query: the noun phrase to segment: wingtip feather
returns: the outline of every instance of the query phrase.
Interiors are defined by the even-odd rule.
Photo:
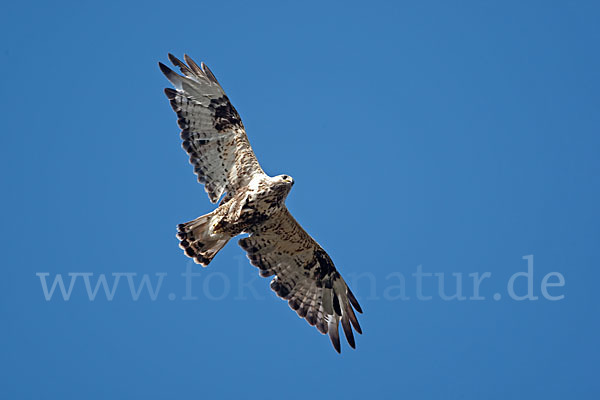
[[[180,60],[175,56],[171,53],[168,53],[168,57],[171,62],[176,66],[180,63]]]
[[[357,300],[352,292],[348,286],[347,291],[347,295],[349,300],[352,305],[356,310],[357,311],[362,314],[364,312],[363,311]]]
[[[192,70],[198,75],[201,76],[205,76],[204,72],[196,63],[193,59],[186,54],[184,54],[184,59]]]
[[[358,321],[355,314],[354,313],[350,304],[346,304],[346,311],[350,321],[355,330],[360,334],[362,334],[362,330]]]
[[[334,320],[329,320],[328,324],[329,326],[329,336],[332,344],[334,348],[337,352],[341,354],[341,347],[339,335],[338,322],[337,318],[332,319]]]
[[[194,77],[194,72],[183,62],[175,56],[169,52],[168,57],[172,64],[180,69],[181,73],[188,77]]]
[[[354,336],[348,319],[348,315],[346,313],[342,318],[342,325],[344,333],[349,344],[354,350],[356,347]]]
[[[218,84],[218,82],[215,76],[207,65],[203,62],[202,61],[201,66],[204,72],[209,79],[210,80],[215,83]]]
[[[162,72],[168,77],[169,75],[175,73],[171,69],[161,62],[158,62],[159,67]]]
[[[169,88],[165,88],[164,91],[165,94],[169,100],[171,100],[175,99],[176,95],[177,95],[177,91],[175,89]]]

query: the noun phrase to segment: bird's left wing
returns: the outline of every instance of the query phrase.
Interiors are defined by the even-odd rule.
[[[346,337],[351,347],[356,347],[351,324],[358,333],[362,331],[352,307],[362,314],[360,306],[355,297],[335,267],[331,259],[319,244],[303,229],[285,207],[280,213],[252,229],[249,237],[240,239],[239,244],[246,252],[251,264],[259,268],[261,277],[275,276],[270,286],[282,299],[287,300],[289,305],[301,317],[306,319],[310,325],[316,326],[319,331],[324,334],[328,333],[336,351],[341,352],[338,328],[340,319]]]
[[[172,107],[177,114],[184,149],[188,154],[199,182],[203,184],[211,202],[216,203],[223,194],[233,195],[238,188],[245,187],[256,174],[264,174],[250,145],[240,117],[213,74],[203,62],[199,67],[188,55],[184,56],[186,64],[169,53],[169,58],[174,65],[178,67],[183,75],[178,74],[160,62],[160,69],[176,89],[166,88],[165,92],[170,101]]]

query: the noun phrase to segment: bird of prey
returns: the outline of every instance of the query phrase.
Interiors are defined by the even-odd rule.
[[[185,63],[169,53],[168,58],[180,70],[181,75],[159,62],[160,69],[176,89],[166,88],[165,93],[178,117],[183,149],[187,152],[199,182],[203,184],[211,202],[220,204],[214,211],[178,226],[177,236],[186,255],[206,267],[231,238],[244,233],[249,236],[239,240],[239,244],[246,252],[251,264],[259,268],[261,277],[274,276],[270,284],[271,289],[302,317],[324,334],[328,333],[336,352],[341,352],[338,328],[340,320],[349,345],[356,348],[351,326],[359,333],[363,333],[352,308],[362,313],[359,303],[335,267],[330,257],[316,241],[305,231],[286,208],[285,200],[295,181],[288,174],[271,177],[263,172],[250,145],[240,117],[210,69],[203,62],[199,67],[188,55],[184,56]]]

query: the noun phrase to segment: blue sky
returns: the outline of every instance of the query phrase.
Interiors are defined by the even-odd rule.
[[[598,398],[598,336],[600,121],[599,10],[596,2],[350,2],[325,4],[318,2],[28,2],[5,3],[0,8],[1,130],[3,276],[0,280],[0,397],[9,399],[62,398],[164,399],[233,398],[353,398],[464,399]],[[169,84],[156,67],[169,53],[188,54],[211,67],[240,113],[260,162],[268,174],[290,173],[297,181],[287,201],[291,212],[326,249],[364,307],[356,351],[343,344],[341,356],[334,352],[328,339],[301,320],[268,289],[269,280],[260,278],[233,241],[204,269],[189,264],[175,240],[175,226],[210,211],[213,207],[195,178],[180,145],[176,118],[161,90]],[[69,274],[77,273],[69,300],[62,299],[59,289],[46,301],[39,274],[51,284],[58,273],[69,285]],[[122,275],[111,302],[101,289],[92,302],[86,293],[85,278],[94,286],[101,273],[114,283],[116,272]],[[145,273],[154,286],[163,279],[154,301],[145,288],[134,301],[127,282],[138,285]],[[459,275],[465,300],[444,300],[440,295],[440,275],[447,294],[453,294]],[[480,284],[480,300],[472,299],[474,274],[489,276]],[[528,255],[533,255],[532,275],[517,277],[510,293],[510,276],[528,270]],[[193,271],[191,299],[186,299],[184,272]],[[528,291],[528,277],[537,300],[514,300]],[[425,275],[419,290],[416,274],[419,268]]]

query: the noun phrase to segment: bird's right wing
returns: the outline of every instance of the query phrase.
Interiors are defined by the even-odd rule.
[[[170,82],[174,85],[176,89],[166,88],[165,92],[170,101],[172,107],[177,114],[183,142],[183,147],[190,157],[190,162],[193,166],[199,182],[203,184],[211,202],[216,203],[225,192],[232,196],[240,187],[245,187],[256,174],[264,174],[249,143],[241,118],[231,103],[213,74],[203,62],[199,67],[188,55],[184,56],[186,64],[169,53],[169,58],[173,64],[179,68],[183,76],[178,74],[160,62],[160,68]]]

